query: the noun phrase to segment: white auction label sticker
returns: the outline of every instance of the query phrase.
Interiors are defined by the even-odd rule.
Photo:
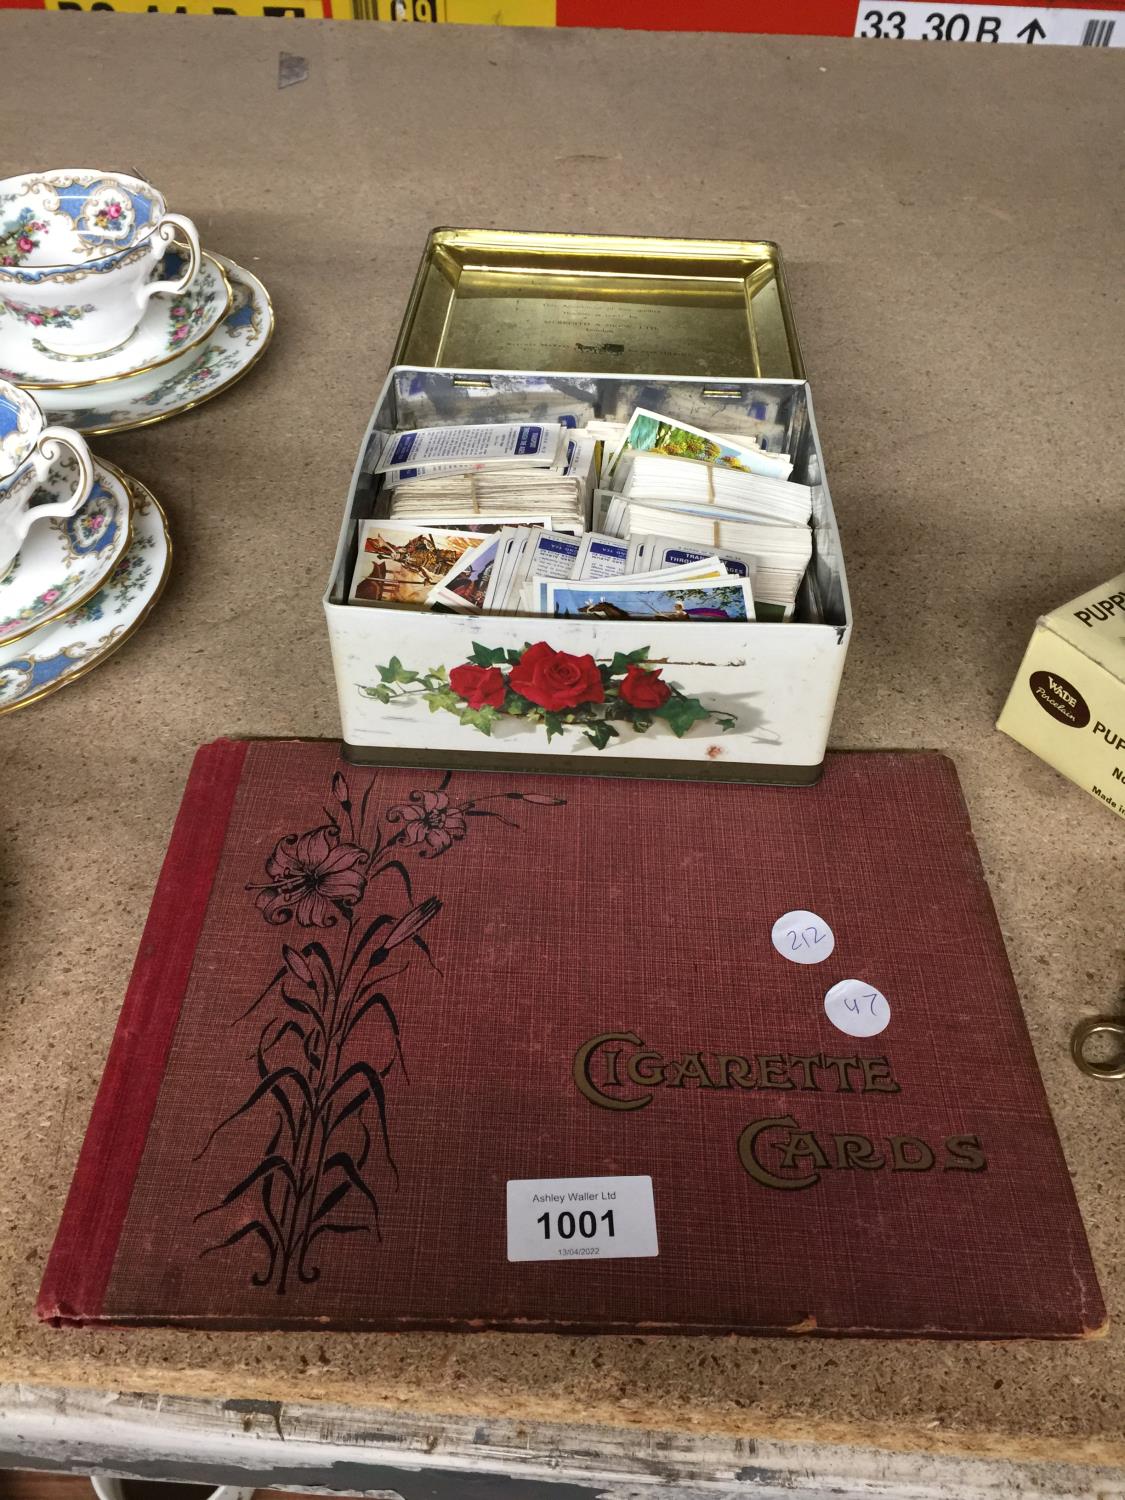
[[[875,987],[856,979],[846,979],[832,986],[825,995],[824,1008],[829,1019],[838,1030],[854,1037],[869,1037],[881,1033],[889,1024],[891,1012],[887,998]]]
[[[579,1178],[511,1180],[507,1184],[507,1257],[509,1261],[567,1260],[657,1256],[658,1248],[652,1181],[650,1176],[610,1176]]]
[[[854,35],[862,37],[946,42],[997,43],[1107,47],[1125,47],[1125,16],[1120,12],[1053,4],[1036,7],[1003,3],[993,5],[934,3],[929,0],[903,0],[899,3],[867,3],[859,1]]]
[[[815,913],[805,910],[793,910],[778,918],[771,931],[771,940],[778,953],[797,964],[817,964],[832,955],[835,944],[834,934],[830,926]]]

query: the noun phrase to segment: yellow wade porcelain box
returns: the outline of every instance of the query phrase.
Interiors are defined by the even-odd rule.
[[[1039,619],[997,727],[1121,815],[1125,817],[1125,576],[1124,572]]]
[[[778,249],[771,243],[443,229],[431,233],[407,308],[390,370],[363,440],[347,500],[325,604],[347,757],[357,762],[466,766],[810,784],[820,773],[852,624],[841,546]],[[495,613],[458,614],[358,604],[348,598],[362,525],[388,516],[388,491],[373,459],[396,432],[461,424],[626,422],[638,407],[705,430],[757,439],[766,430],[793,461],[792,478],[809,489],[812,554],[790,619],[679,623],[674,620]],[[467,663],[509,670],[534,648],[568,654],[609,679],[640,658],[660,670],[675,700],[654,716],[637,712],[596,743],[590,728],[564,714],[547,723],[514,713],[476,714],[449,691],[449,676]]]

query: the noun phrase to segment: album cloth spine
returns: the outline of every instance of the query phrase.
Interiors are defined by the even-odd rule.
[[[38,1318],[57,1326],[82,1325],[99,1319],[124,1222],[164,1076],[165,1068],[188,984],[250,741],[220,739],[198,749],[170,840],[54,1246],[49,1257],[37,1304]]]

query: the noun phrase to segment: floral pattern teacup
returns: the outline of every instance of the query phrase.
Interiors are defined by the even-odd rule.
[[[0,576],[5,572],[17,554],[31,525],[42,518],[73,516],[87,501],[95,481],[94,467],[85,441],[77,432],[65,427],[45,425],[42,412],[30,394],[4,381],[0,381]],[[77,463],[77,475],[72,493],[67,499],[49,504],[33,504],[35,493],[47,479],[51,465],[69,451]]]
[[[190,219],[166,212],[164,198],[153,186],[134,177],[86,169],[61,169],[0,180],[0,330],[9,317],[54,352],[77,356],[100,354],[120,346],[132,336],[152,296],[158,292],[182,293],[199,269],[200,252],[197,232]],[[187,242],[183,273],[174,280],[154,281],[149,279],[174,238]]]

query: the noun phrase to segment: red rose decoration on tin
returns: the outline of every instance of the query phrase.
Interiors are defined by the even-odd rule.
[[[656,709],[662,707],[671,696],[671,688],[661,678],[661,669],[646,669],[636,664],[630,664],[624,677],[619,686],[619,696],[632,707],[640,709]]]
[[[528,648],[510,672],[510,687],[519,695],[550,712],[556,712],[574,708],[583,703],[604,701],[605,694],[602,679],[593,657],[589,655],[576,656],[562,651],[557,651],[543,641]]]
[[[479,710],[484,707],[501,708],[504,702],[505,684],[501,671],[495,667],[486,668],[471,664],[465,664],[452,669],[449,674],[450,685],[455,693],[467,702],[470,709]]]
[[[359,685],[361,694],[382,704],[406,707],[416,699],[433,711],[454,714],[462,727],[487,736],[513,728],[545,732],[548,746],[556,736],[580,735],[599,752],[634,735],[670,733],[679,740],[701,725],[724,733],[737,728],[737,717],[722,707],[709,707],[676,682],[665,682],[662,667],[649,664],[650,646],[641,645],[628,652],[616,651],[599,664],[591,654],[576,655],[556,649],[544,641],[520,649],[474,640],[468,661],[447,669],[444,664],[423,670],[405,667],[397,656],[377,667],[379,682]]]

